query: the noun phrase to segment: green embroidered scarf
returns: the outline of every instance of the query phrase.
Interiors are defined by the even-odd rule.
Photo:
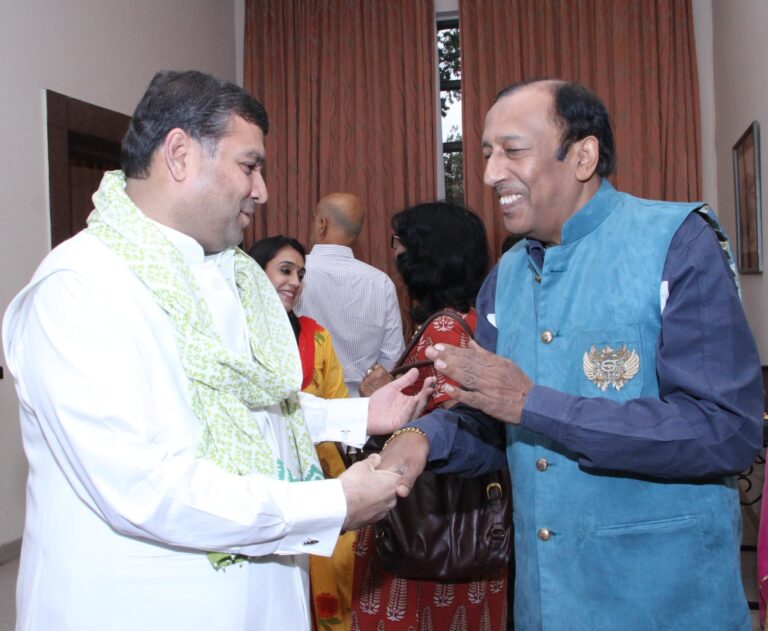
[[[192,407],[203,427],[196,456],[212,461],[228,472],[240,475],[256,472],[281,480],[320,480],[323,476],[298,401],[302,372],[294,336],[283,306],[271,283],[258,265],[239,248],[235,248],[235,274],[238,293],[246,316],[251,356],[238,356],[225,347],[213,324],[212,316],[190,269],[180,253],[153,223],[133,203],[125,192],[126,177],[120,170],[105,173],[99,189],[93,196],[95,208],[88,219],[88,231],[121,257],[152,294],[172,322],[181,361],[187,376]],[[286,421],[289,441],[299,469],[295,471],[276,455],[264,439],[251,411],[279,403]],[[233,555],[210,553],[217,569],[236,561]]]

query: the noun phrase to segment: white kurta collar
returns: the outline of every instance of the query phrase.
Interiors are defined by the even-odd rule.
[[[235,290],[234,263],[235,248],[231,247],[221,252],[206,255],[202,246],[193,238],[179,231],[153,220],[151,220],[181,254],[185,261],[192,267],[196,264],[212,262],[219,270],[233,290]]]

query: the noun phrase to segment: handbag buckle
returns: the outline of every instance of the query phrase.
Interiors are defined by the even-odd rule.
[[[490,482],[486,487],[486,495],[489,500],[500,500],[503,496],[503,492],[500,482]]]
[[[507,531],[504,525],[500,523],[496,523],[492,525],[490,532],[490,539],[493,541],[497,541],[502,542],[506,539]]]

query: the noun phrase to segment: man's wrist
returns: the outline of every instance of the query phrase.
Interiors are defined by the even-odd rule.
[[[382,451],[387,448],[391,441],[397,437],[409,433],[414,433],[422,436],[427,439],[426,433],[417,427],[413,426],[407,426],[397,430],[387,439],[382,448]]]
[[[391,471],[403,476],[404,486],[409,490],[417,476],[423,471],[428,459],[429,444],[427,435],[416,427],[407,426],[408,431],[399,430],[389,439],[393,442],[385,449],[381,451],[381,461],[378,468]],[[408,490],[402,491],[398,490],[398,495],[407,496]]]

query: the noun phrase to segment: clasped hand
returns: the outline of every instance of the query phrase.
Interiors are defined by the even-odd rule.
[[[373,454],[363,461],[353,465],[339,476],[347,503],[347,515],[343,526],[344,530],[352,530],[380,519],[395,506],[397,494],[406,495],[413,483],[394,467],[380,467],[381,457],[377,454]],[[403,395],[402,390],[414,384],[418,378],[418,369],[412,369],[406,373],[376,390],[369,399],[367,432],[372,435],[390,434],[409,421],[421,415],[434,389],[435,378],[428,378],[415,396]]]
[[[378,454],[373,454],[365,460],[354,464],[339,476],[347,505],[347,513],[343,526],[343,531],[354,530],[380,519],[395,506],[397,498],[396,489],[401,476],[396,473],[383,469],[377,469],[381,459]]]
[[[380,519],[395,506],[398,495],[403,497],[407,496],[415,481],[426,465],[428,449],[428,444],[425,437],[417,433],[408,432],[395,437],[381,454],[373,454],[363,461],[356,463],[339,476],[347,503],[347,516],[343,525],[344,530],[352,530]]]

